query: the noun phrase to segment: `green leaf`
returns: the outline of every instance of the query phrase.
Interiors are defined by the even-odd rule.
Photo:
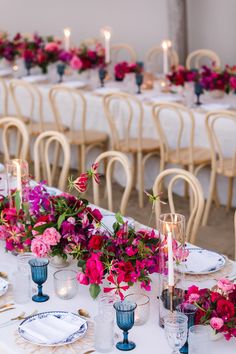
[[[21,198],[19,190],[18,192],[17,190],[14,194],[15,200],[15,204],[17,212],[21,209]]]
[[[89,290],[90,294],[94,300],[95,299],[96,299],[99,294],[101,290],[100,286],[96,284],[91,284]]]
[[[115,216],[116,219],[119,224],[124,224],[124,221],[122,215],[120,213],[116,213]]]
[[[57,223],[58,228],[59,230],[61,226],[66,217],[66,213],[65,212],[59,216]]]

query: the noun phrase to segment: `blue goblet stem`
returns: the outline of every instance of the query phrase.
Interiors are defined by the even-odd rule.
[[[43,288],[42,285],[38,285],[38,296],[43,296],[42,289]]]
[[[123,331],[123,337],[124,335],[123,342],[123,343],[127,344],[128,342],[128,331]]]

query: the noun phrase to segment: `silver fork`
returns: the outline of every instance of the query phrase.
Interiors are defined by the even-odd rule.
[[[26,319],[26,318],[31,316],[37,313],[38,312],[36,309],[35,311],[28,315],[24,312],[20,313],[18,316],[14,317],[7,321],[1,324],[0,323],[0,328],[2,328],[9,325],[15,323],[13,322],[18,321]]]

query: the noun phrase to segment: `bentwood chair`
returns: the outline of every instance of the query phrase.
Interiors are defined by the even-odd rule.
[[[1,78],[0,78],[1,96],[1,104],[0,102],[2,109],[1,107],[2,115],[4,117],[8,116],[8,88],[5,79]]]
[[[186,68],[190,70],[191,69],[200,69],[201,65],[200,61],[204,58],[211,62],[209,63],[212,65],[213,63],[215,67],[219,68],[221,64],[220,62],[220,58],[219,57],[214,51],[206,49],[201,49],[194,51],[189,54],[188,55],[186,61]]]
[[[120,211],[122,215],[125,215],[126,210],[128,202],[132,188],[132,168],[129,160],[127,156],[121,152],[115,151],[108,151],[99,155],[96,159],[95,163],[99,164],[105,160],[109,160],[103,165],[106,165],[105,175],[106,181],[106,186],[108,202],[108,209],[113,212],[113,198],[112,175],[113,167],[115,163],[119,163],[123,167],[125,174],[126,178],[126,182],[120,205]],[[93,179],[93,188],[94,204],[100,205],[99,194],[99,186]]]
[[[12,96],[17,118],[18,118],[28,124],[28,128],[30,136],[37,136],[42,132],[50,130],[65,131],[65,126],[58,126],[56,121],[52,122],[45,122],[43,112],[43,100],[42,95],[40,91],[36,85],[25,82],[22,80],[12,80],[9,85],[9,89]],[[37,114],[37,118],[35,118]]]
[[[158,103],[153,106],[152,114],[160,141],[160,171],[163,171],[166,163],[177,164],[193,173],[197,172],[202,167],[211,162],[211,151],[207,148],[195,146],[194,142],[195,130],[195,120],[192,111],[180,104],[174,103]]]
[[[67,183],[68,174],[70,166],[70,146],[66,136],[62,133],[54,131],[42,132],[36,139],[34,146],[34,168],[35,178],[38,183],[42,180],[46,180],[49,186],[55,186],[64,191],[66,187]],[[58,182],[55,182],[56,177],[56,173],[58,166],[61,170],[59,174],[57,174],[58,178]],[[60,156],[60,159],[53,158],[53,155]],[[59,149],[60,155],[57,154]]]
[[[196,242],[196,238],[197,234],[201,221],[202,214],[204,209],[204,200],[203,191],[199,181],[192,173],[183,169],[171,168],[172,169],[167,169],[160,173],[154,182],[153,191],[154,196],[155,196],[161,193],[161,187],[163,184],[165,177],[172,177],[168,181],[168,188],[167,186],[168,194],[168,203],[170,207],[170,213],[176,213],[173,197],[173,189],[174,185],[177,181],[181,180],[188,184],[191,192],[191,197],[192,197],[189,217],[187,222],[186,233],[186,241],[194,244]],[[161,203],[158,199],[155,204],[155,213],[157,224],[161,211]]]
[[[208,219],[214,193],[216,189],[217,176],[223,176],[228,178],[227,210],[229,210],[232,204],[233,188],[233,183],[236,176],[236,113],[228,111],[218,111],[213,112],[209,112],[206,117],[206,126],[211,152],[211,173],[209,191],[203,218],[203,225],[207,224]],[[231,136],[235,138],[229,140],[228,134],[229,130]],[[228,152],[223,154],[222,147]],[[228,128],[226,133],[225,126],[229,127]]]
[[[29,148],[29,136],[27,128],[23,122],[18,119],[14,117],[4,117],[0,119],[0,128],[2,131],[1,138],[3,147],[4,161],[5,162],[9,160],[14,157],[15,158],[27,159]]]
[[[131,62],[136,62],[137,60],[137,55],[135,51],[132,47],[127,44],[121,43],[123,44],[116,44],[111,46],[111,58],[113,63],[116,63],[122,60],[125,60],[123,59],[124,57],[126,61]]]
[[[234,225],[235,239],[235,261],[236,259],[236,212],[235,210],[234,217]]]
[[[79,164],[78,165],[80,171],[85,171],[86,167],[86,156],[90,150],[96,147],[100,148],[104,151],[107,151],[108,135],[104,132],[102,132],[95,129],[86,129],[86,118],[87,104],[83,93],[74,89],[57,85],[52,88],[49,93],[50,102],[54,116],[58,126],[62,128],[62,120],[67,123],[68,130],[65,134],[70,144],[70,145],[78,147]]]
[[[159,141],[156,139],[147,138],[143,137],[143,115],[144,115],[142,103],[133,95],[122,93],[110,93],[112,94],[105,95],[103,99],[105,114],[109,124],[111,136],[111,149],[125,153],[133,154],[133,185],[136,186],[136,179],[139,193],[139,206],[143,207],[144,178],[145,164],[150,157],[159,153]]]
[[[145,61],[147,68],[148,66],[154,75],[157,71],[157,68],[158,58],[160,58],[160,63],[163,59],[163,51],[162,47],[154,47],[150,49],[146,55],[146,57]],[[171,47],[168,51],[168,57],[170,65],[170,67],[177,67],[179,63],[179,58],[177,52],[172,48]]]

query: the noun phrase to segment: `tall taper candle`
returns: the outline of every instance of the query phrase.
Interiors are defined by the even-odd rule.
[[[64,46],[66,51],[69,51],[70,49],[70,42],[71,32],[70,28],[65,28],[64,31]]]
[[[168,252],[168,283],[169,287],[173,287],[174,285],[174,271],[173,256],[172,239],[172,233],[170,232],[168,232],[167,240]]]

